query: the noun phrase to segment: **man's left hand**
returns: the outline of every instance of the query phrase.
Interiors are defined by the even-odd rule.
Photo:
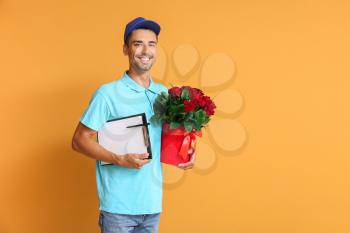
[[[189,150],[189,154],[190,158],[191,158],[189,162],[185,163],[178,164],[178,168],[184,169],[185,170],[193,168],[195,162],[196,156],[196,145],[195,141],[192,141],[191,146],[191,148]]]

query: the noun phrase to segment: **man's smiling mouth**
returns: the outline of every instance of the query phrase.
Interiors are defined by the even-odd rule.
[[[149,57],[138,57],[139,60],[141,60],[141,62],[146,64],[147,63],[151,60],[150,59]]]

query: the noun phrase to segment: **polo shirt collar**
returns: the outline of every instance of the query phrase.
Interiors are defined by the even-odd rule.
[[[156,86],[152,78],[150,78],[150,84],[148,88],[145,88],[136,82],[128,75],[126,71],[125,71],[123,76],[121,80],[125,85],[131,89],[136,92],[142,92],[149,91],[155,94],[157,94]]]

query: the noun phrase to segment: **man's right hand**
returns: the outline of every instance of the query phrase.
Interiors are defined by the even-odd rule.
[[[110,163],[121,166],[140,169],[142,166],[151,161],[147,159],[149,155],[148,153],[140,154],[135,154],[117,155],[107,150],[97,143],[93,137],[97,135],[97,131],[96,131],[87,127],[83,124],[80,121],[73,136],[72,143],[72,148],[76,151],[88,156],[96,160],[104,161]]]
[[[125,167],[132,168],[140,169],[145,164],[150,162],[150,159],[147,159],[149,155],[148,153],[143,153],[145,154],[135,154],[117,155],[115,157],[115,164],[121,166]]]

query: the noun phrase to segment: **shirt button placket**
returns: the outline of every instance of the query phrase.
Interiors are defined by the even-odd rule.
[[[154,113],[153,108],[152,102],[151,101],[147,93],[147,90],[145,90],[145,94],[147,98],[151,108],[152,112],[153,113]]]

